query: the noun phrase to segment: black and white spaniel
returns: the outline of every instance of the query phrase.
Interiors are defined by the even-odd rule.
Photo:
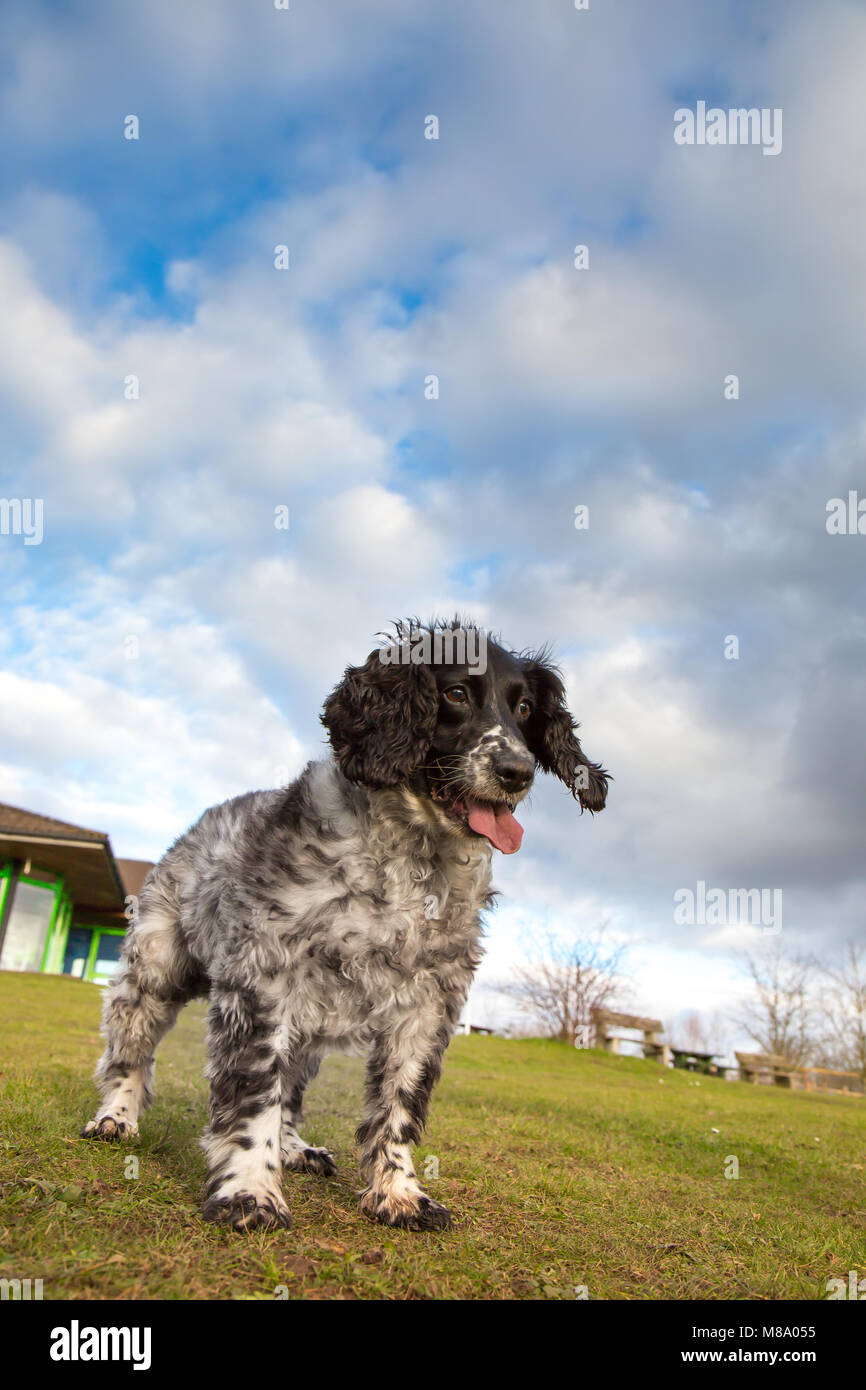
[[[471,624],[398,625],[395,641],[373,651],[363,665],[350,668],[325,703],[323,717],[334,755],[312,763],[286,788],[248,793],[211,809],[170,848],[148,877],[126,938],[121,969],[107,995],[104,1013],[106,1048],[96,1073],[103,1101],[82,1134],[98,1140],[135,1136],[140,1111],[150,1103],[155,1049],[188,999],[207,994],[210,1121],[204,1141],[209,1167],[204,1216],[242,1230],[290,1225],[280,1168],[331,1175],[337,1170],[329,1150],[309,1147],[297,1131],[305,1088],[328,1050],[362,1051],[368,1058],[365,1110],[357,1134],[366,1183],[360,1209],[385,1225],[432,1230],[450,1225],[449,1212],[421,1189],[413,1168],[412,1147],[419,1140],[440,1065],[480,959],[481,913],[491,903],[491,850],[515,853],[524,834],[514,814],[539,767],[561,779],[584,808],[598,812],[606,803],[607,773],[584,756],[558,673],[545,656],[512,653]]]

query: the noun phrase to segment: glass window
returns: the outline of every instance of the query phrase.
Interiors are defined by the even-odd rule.
[[[93,980],[101,982],[112,978],[119,970],[121,950],[125,936],[102,933],[99,938],[97,949],[97,955],[93,971]]]
[[[41,965],[56,898],[56,891],[19,880],[15,886],[11,912],[0,956],[0,969],[23,971],[40,971]]]
[[[64,958],[61,973],[79,978],[83,977],[90,951],[92,936],[92,931],[87,928],[70,928],[67,939]]]

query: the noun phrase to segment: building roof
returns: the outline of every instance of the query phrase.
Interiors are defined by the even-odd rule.
[[[130,895],[138,896],[148,873],[154,866],[151,861],[146,861],[118,858],[116,861],[126,893]]]
[[[108,834],[83,828],[61,820],[0,803],[0,833],[9,833],[30,836],[45,836],[75,840],[87,840],[96,843],[108,843]]]
[[[32,863],[33,871],[63,876],[79,917],[82,909],[111,914],[122,913],[126,895],[137,895],[151,864],[146,861],[115,859],[108,835],[54,818],[0,803],[0,860],[9,859]]]

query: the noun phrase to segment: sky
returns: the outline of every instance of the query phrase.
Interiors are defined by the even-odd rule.
[[[494,989],[540,934],[574,935],[602,923],[628,950],[633,1005],[672,1026],[685,1011],[726,1012],[745,992],[744,955],[773,937],[826,958],[864,934],[863,780],[866,769],[863,571],[866,535],[828,533],[827,503],[866,493],[864,399],[866,164],[866,8],[852,0],[719,0],[464,3],[228,0],[147,0],[143,5],[7,0],[0,17],[0,229],[2,498],[42,501],[42,537],[0,533],[4,620],[0,632],[0,800],[109,832],[117,855],[155,859],[208,805],[254,787],[282,784],[324,751],[317,713],[347,663],[363,661],[381,627],[400,615],[469,614],[517,649],[552,644],[587,753],[615,775],[605,813],[582,818],[561,785],[542,777],[526,812],[524,849],[494,865],[500,894],[472,1007],[477,1022],[503,1019]],[[676,143],[675,112],[698,106],[778,111],[783,146]],[[712,889],[782,894],[777,923],[677,921],[677,893]]]

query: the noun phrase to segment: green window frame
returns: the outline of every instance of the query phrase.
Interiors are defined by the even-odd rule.
[[[126,934],[125,929],[115,928],[108,928],[97,926],[89,926],[85,923],[77,923],[81,928],[91,930],[92,934],[89,953],[82,978],[90,983],[96,983],[95,968],[99,955],[100,940],[104,936],[113,936],[123,938]]]
[[[68,899],[64,877],[56,874],[50,881],[41,877],[38,868],[35,872],[19,873],[16,878],[16,883],[24,883],[50,892],[54,898],[39,969],[40,973],[50,973],[50,962],[54,959],[56,943],[56,938],[62,903]],[[0,913],[4,909],[13,873],[12,861],[6,861],[0,870],[0,881],[2,888],[0,895]]]
[[[40,967],[41,973],[47,973],[49,968],[49,962],[52,958],[56,932],[61,906],[65,892],[65,880],[59,875],[51,881],[40,878],[37,869],[36,873],[24,874],[19,875],[18,882],[25,883],[38,887],[53,893],[54,901]]]
[[[12,866],[11,861],[6,860],[0,868],[0,915],[1,917],[5,904],[12,872]]]
[[[73,904],[64,884],[60,895],[60,899],[53,936],[43,969],[46,973],[61,974],[72,917]]]

